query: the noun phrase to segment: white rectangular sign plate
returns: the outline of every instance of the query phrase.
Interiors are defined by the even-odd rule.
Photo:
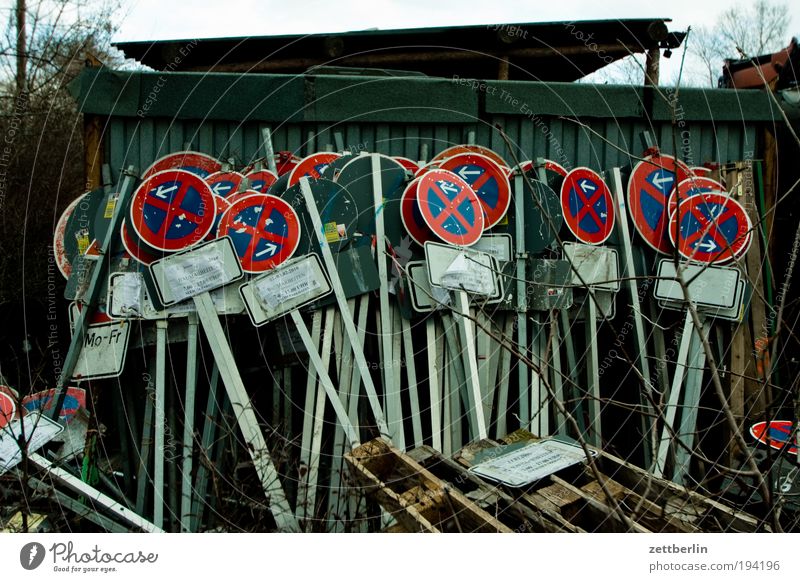
[[[210,292],[243,277],[243,272],[231,240],[228,236],[202,244],[183,252],[160,259],[151,264],[150,268],[160,299],[166,307],[206,292]]]
[[[548,439],[533,443],[513,451],[482,462],[470,468],[471,473],[514,487],[523,487],[558,471],[584,461],[586,457],[582,448],[554,440]]]
[[[507,234],[484,234],[471,248],[493,256],[501,264],[511,261],[513,257],[513,247],[511,235]]]
[[[422,313],[429,312],[450,305],[450,295],[448,291],[440,287],[434,287],[430,285],[426,263],[425,261],[412,261],[406,264],[406,271],[408,275],[410,296],[412,305],[415,311]]]
[[[571,271],[573,285],[581,285],[585,284],[595,289],[602,289],[610,291],[619,291],[620,287],[617,251],[609,247],[595,246],[577,243],[565,242],[564,247],[564,259],[571,261],[575,269]],[[575,272],[579,272],[580,278]]]
[[[109,378],[119,376],[123,371],[130,335],[130,323],[125,320],[110,323],[88,326],[82,348],[72,374],[72,379],[79,380]]]
[[[690,298],[699,306],[723,309],[729,309],[735,306],[739,290],[740,272],[737,268],[687,263],[681,264],[683,280],[688,282],[688,290]],[[655,297],[662,300],[683,302],[684,298],[680,283],[675,279],[677,275],[674,260],[664,259],[659,262],[657,281],[654,292]]]
[[[311,254],[287,262],[241,285],[239,291],[253,325],[259,326],[317,300],[331,292],[331,286],[317,256]]]
[[[15,467],[21,460],[22,456],[18,441],[24,426],[24,433],[28,446],[27,450],[28,454],[35,452],[62,432],[64,427],[39,412],[35,411],[26,415],[23,419],[16,419],[9,423],[0,433],[0,475]]]
[[[469,249],[459,248],[437,243],[426,242],[424,246],[429,278],[431,285],[454,290],[465,291],[469,293],[495,298],[499,298],[501,291],[497,262],[494,257],[486,253]]]

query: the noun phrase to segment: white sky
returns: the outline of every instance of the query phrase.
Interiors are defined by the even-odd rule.
[[[640,0],[489,0],[190,0],[134,0],[127,0],[116,40],[120,41],[336,32],[378,28],[382,29],[520,22],[536,22],[648,17],[671,18],[670,30],[683,31],[689,26],[711,26],[720,14],[731,6],[730,0],[674,0],[662,4]],[[789,33],[784,47],[792,35],[800,35],[800,0],[788,0]],[[671,59],[662,61],[662,83],[676,78],[683,49],[674,52]]]
[[[506,0],[318,0],[179,0],[130,0],[117,40],[140,40],[350,31],[376,27],[381,29],[511,22],[536,22],[570,20],[659,17],[673,18],[673,29],[683,30],[688,26],[714,23],[717,15],[729,7],[731,2],[724,0],[673,0],[662,4],[637,0],[560,0],[556,1]],[[788,0],[791,32],[800,28],[800,1]]]

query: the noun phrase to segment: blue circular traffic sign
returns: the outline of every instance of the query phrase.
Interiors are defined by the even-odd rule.
[[[564,179],[561,189],[561,204],[564,215],[564,220],[570,230],[577,239],[584,243],[598,245],[606,241],[613,230],[615,216],[613,199],[607,185],[599,175],[589,168],[579,167],[570,171]]]
[[[212,229],[216,214],[216,202],[209,186],[203,179],[189,172],[181,170],[169,170],[155,174],[140,184],[133,196],[130,211],[130,224],[136,236],[153,249],[166,252],[174,252],[188,248],[204,240]]]
[[[484,230],[484,214],[478,197],[469,185],[457,175],[446,170],[436,169],[425,173],[420,179],[417,191],[417,197],[421,214],[433,233],[444,242],[459,246],[470,246],[479,240]]]

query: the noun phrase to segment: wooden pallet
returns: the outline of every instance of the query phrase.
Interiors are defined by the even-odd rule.
[[[393,515],[407,532],[451,532],[510,533],[512,530],[481,508],[450,484],[438,478],[413,459],[379,438],[364,444],[344,456],[351,470],[355,481],[387,511]]]
[[[623,531],[646,532],[673,532],[694,533],[711,531],[724,532],[751,532],[768,530],[753,516],[737,510],[671,482],[657,478],[640,468],[596,449],[598,455],[596,462],[605,490],[595,474],[586,466],[579,466],[541,480],[525,489],[515,489],[497,485],[490,486],[504,492],[535,509],[563,531],[618,532]],[[537,439],[525,431],[516,431],[498,443],[491,441],[480,441],[462,449],[454,458],[463,467],[469,467],[478,452],[498,445]]]

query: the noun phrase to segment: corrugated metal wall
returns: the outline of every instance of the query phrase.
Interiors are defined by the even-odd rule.
[[[673,153],[672,126],[667,121],[651,125],[628,118],[618,119],[587,118],[581,120],[589,129],[567,120],[550,117],[496,116],[491,121],[473,124],[323,123],[296,123],[273,126],[274,150],[291,150],[302,156],[335,144],[334,133],[340,132],[347,147],[418,159],[422,145],[427,144],[429,157],[451,145],[466,142],[469,131],[474,131],[476,143],[489,146],[513,165],[513,157],[493,125],[499,124],[518,148],[519,160],[545,156],[569,167],[586,166],[600,170],[635,163],[626,152],[639,156],[643,148],[639,135],[646,130],[650,131],[665,153]],[[187,143],[194,149],[223,158],[233,157],[237,163],[245,163],[264,154],[260,129],[266,125],[253,122],[208,121],[204,123],[182,120],[112,117],[105,131],[105,161],[111,165],[113,177],[117,178],[121,168],[131,164],[142,170],[160,156],[179,150]],[[712,161],[720,163],[754,157],[757,126],[740,122],[687,122],[675,138],[680,156],[693,166]]]

